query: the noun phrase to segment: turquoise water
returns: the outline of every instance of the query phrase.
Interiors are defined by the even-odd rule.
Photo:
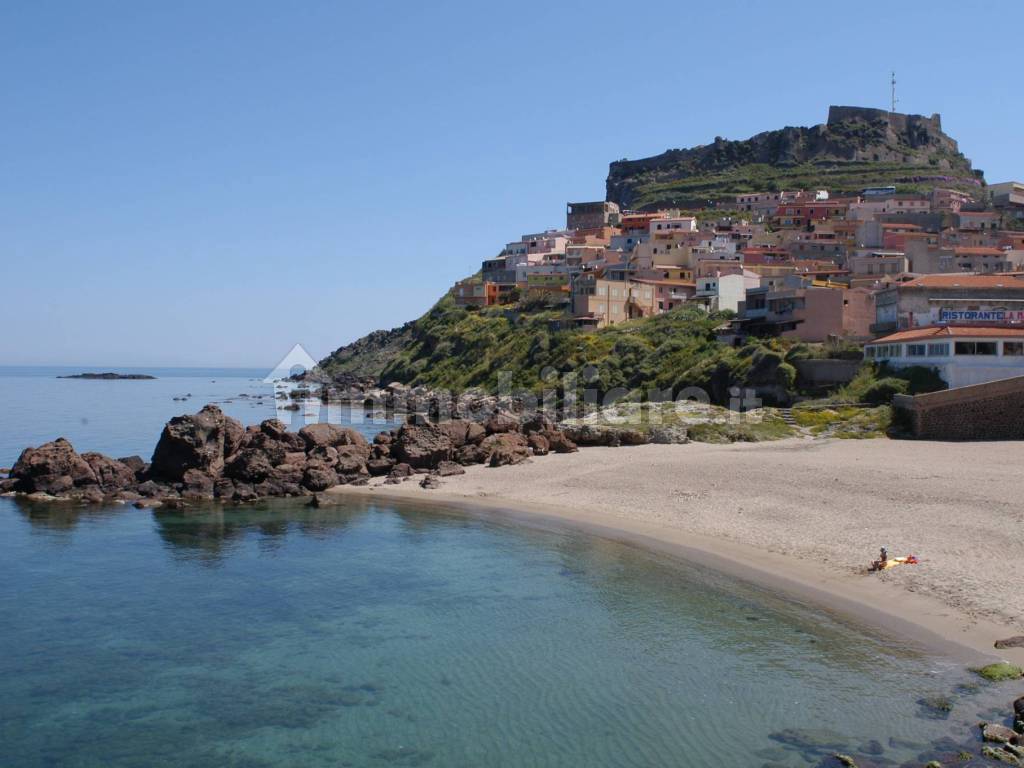
[[[968,731],[988,703],[985,693],[956,688],[966,680],[960,666],[722,576],[613,542],[571,531],[536,529],[367,501],[354,501],[342,508],[312,509],[287,499],[252,507],[158,514],[122,507],[98,509],[0,502],[0,766],[178,766],[512,766],[814,766],[825,753],[872,748],[897,763],[917,755],[926,741]],[[922,694],[952,694],[956,703],[950,720],[931,720],[916,702]],[[779,734],[786,729],[810,729],[807,734]]]

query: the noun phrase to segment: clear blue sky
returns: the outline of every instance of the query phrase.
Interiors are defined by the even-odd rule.
[[[901,111],[942,114],[944,126],[991,182],[1024,178],[1024,103],[1019,96],[1022,3],[722,3],[543,3],[115,2],[3,2],[0,13],[0,364],[271,365],[297,341],[318,357],[374,328],[395,326],[422,313],[452,283],[522,233],[563,225],[566,200],[602,199],[608,162],[780,127],[823,123],[829,103],[886,107],[890,68],[898,71]]]

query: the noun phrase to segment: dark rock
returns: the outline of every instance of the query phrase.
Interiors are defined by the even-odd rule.
[[[299,430],[298,435],[304,440],[307,451],[317,446],[328,446],[335,447],[348,445],[367,446],[368,442],[360,433],[353,429],[332,424],[323,424],[319,423],[305,426]]]
[[[89,452],[82,454],[82,458],[88,463],[100,486],[105,490],[117,490],[124,489],[134,484],[137,478],[134,470],[126,464],[98,453]]]
[[[241,502],[247,502],[256,500],[259,496],[252,485],[247,483],[236,482],[234,500]]]
[[[491,434],[483,442],[480,447],[486,452],[488,465],[494,467],[518,464],[529,458],[530,453],[526,438],[517,432]]]
[[[298,466],[305,466],[308,457],[304,451],[291,451],[286,452],[282,463]]]
[[[269,476],[273,469],[273,464],[268,456],[264,451],[254,447],[243,449],[233,457],[224,469],[224,474],[232,479],[255,483],[261,482]]]
[[[454,419],[438,424],[440,431],[448,437],[454,449],[458,449],[467,444],[477,444],[482,441],[487,434],[483,426],[476,422],[464,419]]]
[[[305,470],[302,480],[302,485],[306,488],[312,491],[317,492],[326,490],[338,484],[339,478],[335,470],[325,466],[311,466]]]
[[[332,446],[328,445],[315,445],[309,451],[307,455],[309,461],[324,465],[330,467],[334,467],[338,462],[338,450]]]
[[[380,476],[387,475],[396,464],[394,460],[390,458],[370,458],[366,463],[367,470],[371,476]]]
[[[137,479],[140,479],[148,468],[148,464],[140,457],[135,455],[118,459],[119,462],[129,467],[135,475]]]
[[[381,432],[376,435],[373,440],[373,443],[379,445],[390,445],[392,441],[392,437],[390,432]]]
[[[487,458],[487,453],[481,445],[472,444],[468,444],[457,450],[453,459],[461,465],[466,466],[474,464],[486,463]]]
[[[548,454],[550,449],[548,440],[541,433],[533,432],[528,435],[527,440],[528,446],[536,456],[544,456]]]
[[[86,486],[78,496],[79,500],[85,503],[94,504],[98,504],[103,503],[107,498],[99,486]]]
[[[187,469],[199,469],[212,476],[220,474],[224,467],[225,457],[225,437],[228,431],[237,431],[234,426],[227,426],[228,419],[217,406],[208,405],[195,414],[174,417],[166,424],[154,452],[149,473],[157,478],[179,482]]]
[[[221,477],[216,479],[214,486],[214,496],[219,499],[226,501],[234,499],[236,490],[234,481],[226,477]]]
[[[152,480],[148,480],[141,483],[136,487],[136,491],[140,494],[145,497],[155,498],[165,494],[166,490],[165,488]]]
[[[237,420],[233,418],[225,416],[223,429],[224,435],[224,441],[223,454],[226,458],[232,456],[241,448],[242,442],[245,437],[246,433],[245,427]]]
[[[367,462],[369,455],[369,447],[365,445],[344,445],[336,448],[337,458],[335,465],[336,471],[341,475],[363,474],[367,472]]]
[[[419,484],[421,488],[430,489],[438,489],[442,484],[439,478],[435,475],[430,474],[423,477]]]
[[[544,432],[544,436],[547,440],[549,445],[549,451],[562,454],[574,452],[578,451],[578,446],[562,431],[555,429]]]
[[[63,437],[35,448],[28,448],[24,450],[11,471],[11,477],[18,481],[17,489],[28,493],[41,492],[53,495],[66,492],[76,486],[97,484],[97,479],[88,462],[75,451],[70,442]]]
[[[310,499],[307,506],[317,508],[333,506],[339,506],[343,504],[343,500],[339,496],[330,494],[320,493],[315,493]]]
[[[490,417],[484,425],[487,435],[501,434],[518,431],[520,427],[520,420],[508,412],[500,411]]]
[[[413,475],[414,471],[410,465],[405,463],[398,463],[394,465],[389,474],[389,478],[396,478],[400,480]]]
[[[15,491],[18,485],[18,481],[13,478],[6,478],[0,481],[0,493],[9,493]]]
[[[599,446],[616,447],[624,445],[639,445],[648,442],[646,435],[636,429],[601,425],[581,424],[583,425],[569,425],[564,428],[563,432],[568,439],[580,446]]]
[[[193,500],[208,500],[214,497],[215,478],[202,471],[197,469],[190,469],[185,471],[182,480],[182,486],[181,493],[183,497]]]
[[[270,438],[277,441],[283,441],[288,433],[287,425],[277,418],[265,420],[260,424],[260,432]]]
[[[543,434],[557,429],[556,424],[549,417],[542,413],[536,413],[521,423],[521,431],[527,435],[534,432]]]
[[[994,644],[995,649],[1017,648],[1024,647],[1024,635],[1020,635],[996,641]]]
[[[933,719],[947,719],[952,711],[954,706],[953,700],[946,696],[941,694],[922,697],[917,702],[924,716]]]
[[[451,440],[437,424],[405,424],[400,429],[396,440],[391,449],[392,455],[399,461],[408,464],[414,468],[435,468],[440,461],[451,460],[454,450]]]
[[[444,477],[465,474],[465,469],[459,464],[453,461],[441,461],[437,468],[437,473],[440,477]]]
[[[154,498],[145,498],[137,500],[133,504],[134,507],[140,509],[147,509],[158,508],[164,505],[161,500]]]

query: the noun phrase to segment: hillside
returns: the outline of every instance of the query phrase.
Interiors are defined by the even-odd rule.
[[[936,186],[951,187],[977,194],[983,183],[982,171],[974,171],[969,160],[960,152],[956,141],[942,131],[939,116],[906,115],[865,108],[832,106],[826,123],[810,127],[788,127],[759,134],[743,141],[730,141],[717,136],[713,143],[688,149],[673,149],[656,156],[638,160],[622,160],[610,163],[606,198],[625,208],[691,207],[749,192],[825,188],[835,194],[856,193],[865,187],[895,185],[899,192],[926,191]]]
[[[653,317],[595,330],[553,330],[554,313],[515,313],[496,308],[477,310],[458,308],[447,296],[421,318],[391,332],[378,332],[338,350],[320,363],[321,370],[333,377],[345,378],[355,371],[376,377],[382,385],[391,381],[457,391],[474,388],[496,391],[501,373],[509,375],[511,387],[539,391],[544,387],[542,372],[581,372],[589,366],[598,374],[591,386],[602,395],[616,389],[620,395],[658,389],[675,395],[685,387],[704,387],[720,405],[729,401],[728,386],[754,386],[767,401],[784,401],[795,384],[795,371],[771,345],[756,343],[737,351],[716,341],[714,329],[724,318],[693,308],[682,308]]]

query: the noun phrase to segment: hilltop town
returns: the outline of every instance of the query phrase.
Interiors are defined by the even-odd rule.
[[[1024,374],[1024,182],[984,184],[978,171],[973,184],[944,185],[944,176],[914,177],[910,192],[900,183],[855,189],[760,189],[711,200],[701,207],[630,210],[611,200],[567,203],[565,228],[524,235],[505,245],[497,256],[483,261],[477,274],[454,285],[450,293],[458,307],[540,308],[557,313],[556,328],[601,329],[687,307],[725,318],[714,329],[718,340],[738,348],[748,339],[774,338],[813,343],[839,340],[866,347],[866,358],[896,368],[913,365],[934,368],[950,388]],[[957,146],[938,129],[938,117],[891,115],[886,120],[918,140],[917,152],[933,144],[948,156]],[[622,193],[620,163],[613,163],[608,192]],[[843,124],[848,128],[863,110],[842,109]],[[861,154],[852,153],[850,162],[861,162]]]

